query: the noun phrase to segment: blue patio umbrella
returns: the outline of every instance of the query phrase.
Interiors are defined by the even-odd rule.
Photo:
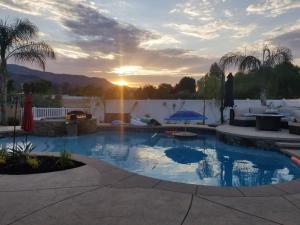
[[[166,150],[165,153],[166,156],[171,159],[175,162],[182,164],[185,164],[196,163],[208,156],[204,153],[195,149],[188,147],[174,147],[176,148],[171,148]]]
[[[192,111],[178,111],[172,115],[168,118],[166,118],[166,120],[171,121],[195,121],[199,120],[199,121],[208,119],[207,118],[207,117],[199,113]]]

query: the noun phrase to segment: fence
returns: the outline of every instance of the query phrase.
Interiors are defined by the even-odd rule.
[[[32,110],[34,120],[37,120],[43,118],[56,118],[65,117],[69,111],[82,111],[88,113],[90,113],[90,108],[63,108],[65,107],[59,108],[43,108],[33,107]],[[21,118],[23,114],[23,107],[21,110]]]

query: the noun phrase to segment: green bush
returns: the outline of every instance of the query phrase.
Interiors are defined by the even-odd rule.
[[[60,153],[60,158],[56,161],[58,162],[56,162],[59,167],[63,169],[73,167],[74,165],[74,164],[71,158],[71,153],[65,150]]]
[[[6,148],[2,147],[0,150],[0,165],[2,165],[6,164],[7,159],[8,157],[8,153]]]
[[[20,125],[20,121],[16,118],[12,117],[9,117],[7,120],[7,124],[10,126],[19,126]]]
[[[23,141],[21,144],[17,144],[16,149],[10,151],[10,153],[11,155],[14,160],[15,161],[19,163],[26,163],[27,158],[31,157],[30,156],[30,154],[35,148],[32,143]]]
[[[27,157],[26,162],[26,164],[32,168],[33,169],[34,169],[38,168],[39,164],[39,162],[37,158],[31,157]]]

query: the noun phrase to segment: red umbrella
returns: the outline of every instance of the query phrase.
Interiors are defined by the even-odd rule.
[[[27,132],[31,132],[33,129],[33,123],[32,106],[32,98],[29,94],[28,96],[25,96],[24,107],[24,111],[22,124],[21,128],[25,131]]]

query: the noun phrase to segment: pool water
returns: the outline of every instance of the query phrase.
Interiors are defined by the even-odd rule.
[[[113,165],[138,174],[160,179],[185,183],[215,186],[255,186],[267,184],[273,184],[285,182],[295,179],[300,178],[300,168],[293,164],[289,158],[282,154],[271,151],[265,151],[261,149],[229,145],[217,140],[215,136],[204,134],[193,140],[181,140],[168,137],[163,134],[157,134],[145,132],[129,132],[125,133],[113,132],[99,132],[93,134],[74,137],[61,137],[57,138],[28,136],[28,140],[32,142],[36,147],[35,151],[60,151],[64,150],[105,161]],[[0,145],[12,146],[12,138],[4,138],[0,140]],[[21,142],[25,137],[18,137],[16,141]]]

